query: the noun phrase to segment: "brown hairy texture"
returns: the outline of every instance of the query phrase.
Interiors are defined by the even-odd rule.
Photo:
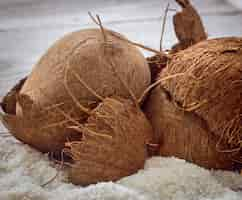
[[[76,130],[79,130],[83,137],[82,141],[75,141],[66,143],[66,147],[65,152],[72,157],[73,161],[74,162],[69,174],[71,182],[75,184],[85,185],[92,184],[103,181],[115,181],[121,178],[132,174],[143,168],[145,160],[147,157],[147,149],[146,144],[152,140],[152,129],[150,124],[140,109],[135,106],[132,101],[119,98],[106,98],[97,108],[93,110],[91,115],[85,124],[83,125],[72,127]]]
[[[173,22],[175,31],[177,38],[180,42],[174,46],[173,45],[172,52],[174,53],[181,50],[185,49],[190,46],[199,42],[207,39],[207,35],[201,19],[197,11],[196,10],[191,4],[189,0],[176,0],[177,3],[182,7],[182,11],[175,14],[173,18]]]
[[[148,57],[146,58],[149,65],[150,70],[151,74],[151,83],[154,83],[157,79],[159,74],[166,65],[168,60],[167,56],[163,55],[165,56],[157,55],[153,55],[155,56]]]
[[[21,88],[19,96],[31,100],[21,102],[17,100],[16,115],[11,116],[11,121],[8,116],[4,116],[4,124],[11,130],[13,135],[22,141],[35,147],[43,152],[60,151],[63,147],[66,140],[72,140],[73,134],[75,138],[81,136],[76,131],[68,129],[71,126],[85,122],[91,111],[94,108],[106,97],[115,95],[130,99],[139,98],[144,90],[150,83],[150,74],[148,65],[144,57],[137,48],[123,40],[117,38],[116,35],[120,38],[125,38],[117,33],[105,29],[106,42],[104,41],[103,32],[99,29],[87,29],[75,32],[65,36],[58,41],[44,54],[31,73]]]
[[[153,126],[156,138],[161,144],[160,154],[168,156],[174,155],[208,168],[232,169],[235,161],[241,162],[242,132],[242,38],[223,38],[204,41],[174,55],[169,63],[160,75],[160,79],[179,73],[185,74],[176,78],[161,82],[160,86],[153,90],[149,100],[146,105],[146,113]]]
[[[27,78],[26,76],[25,78],[21,79],[8,93],[4,96],[1,103],[0,104],[2,109],[5,113],[12,114],[16,114],[16,108],[17,96],[23,85]]]

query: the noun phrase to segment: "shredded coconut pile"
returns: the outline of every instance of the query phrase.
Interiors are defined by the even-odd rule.
[[[49,161],[48,156],[40,153],[26,145],[23,144],[10,137],[0,137],[0,200],[100,200],[166,200],[242,200],[242,176],[236,173],[219,171],[209,171],[179,159],[171,158],[154,157],[147,161],[144,169],[133,175],[125,178],[115,183],[111,182],[91,185],[85,188],[68,183],[66,171],[62,170],[54,181],[44,187],[43,185],[56,175],[58,168],[53,162]]]

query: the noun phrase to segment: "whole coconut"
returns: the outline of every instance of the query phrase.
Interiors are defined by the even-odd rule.
[[[176,156],[190,161],[207,168],[226,169],[234,169],[236,161],[241,163],[242,133],[242,38],[226,38],[214,39],[201,42],[185,50],[173,55],[167,66],[160,74],[160,79],[179,73],[184,73],[184,75],[164,81],[157,87],[153,90],[149,99],[146,104],[145,111],[152,124],[157,141],[161,143],[160,154],[166,156]]]
[[[65,141],[79,138],[80,134],[68,128],[77,123],[85,122],[92,109],[96,107],[102,98],[114,95],[131,99],[130,91],[138,98],[150,82],[150,74],[148,66],[144,57],[137,48],[118,38],[124,38],[117,33],[107,30],[105,32],[107,41],[104,40],[102,31],[98,29],[85,29],[67,35],[55,43],[43,56],[34,68],[23,85],[17,96],[16,115],[11,115],[9,113],[1,118],[3,122],[16,138],[38,149],[43,152],[58,151],[63,148]]]

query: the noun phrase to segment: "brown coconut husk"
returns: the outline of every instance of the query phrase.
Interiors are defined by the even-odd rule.
[[[176,78],[163,81],[157,88],[153,90],[149,100],[147,102],[145,111],[153,126],[157,141],[161,143],[160,155],[169,156],[176,156],[198,164],[207,168],[226,169],[233,169],[236,162],[241,162],[242,152],[242,92],[242,38],[230,37],[232,38],[223,38],[204,41],[174,55],[168,65],[160,75],[160,79],[180,73],[185,74]]]
[[[59,151],[63,148],[65,141],[79,138],[80,134],[73,130],[70,130],[69,127],[86,121],[91,112],[104,98],[112,95],[116,95],[130,99],[135,99],[139,97],[143,91],[150,83],[150,74],[148,66],[144,57],[134,45],[127,43],[125,38],[121,35],[112,31],[105,29],[86,29],[69,34],[64,37],[55,43],[39,61],[23,85],[19,93],[19,98],[17,99],[16,114],[2,116],[2,120],[11,133],[17,138],[25,143],[29,144],[43,152]]]
[[[177,51],[183,50],[203,40],[207,40],[207,35],[200,16],[199,15],[197,11],[192,5],[189,0],[176,0],[177,3],[182,7],[182,11],[176,13],[173,18],[174,29],[176,34],[177,38],[179,41],[177,44],[172,47],[172,53],[179,52]]]
[[[75,141],[66,143],[66,147],[65,152],[73,158],[73,164],[69,174],[70,181],[75,184],[83,185],[83,186],[103,181],[115,181],[121,178],[132,174],[143,168],[145,160],[147,157],[147,151],[146,144],[150,142],[152,138],[152,129],[149,122],[141,111],[141,110],[136,107],[133,102],[127,99],[117,98],[107,98],[95,108],[85,124],[72,127],[74,129],[80,132],[83,137],[81,141]]]

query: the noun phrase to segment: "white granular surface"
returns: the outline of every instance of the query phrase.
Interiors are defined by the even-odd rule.
[[[210,171],[176,158],[170,158],[154,157],[147,161],[144,169],[133,175],[125,178],[115,183],[111,182],[103,183],[99,183],[95,185],[91,185],[85,188],[68,183],[65,171],[61,171],[56,179],[48,185],[44,187],[41,186],[57,174],[58,167],[48,159],[47,155],[44,155],[31,148],[27,145],[24,145],[10,137],[0,137],[0,200],[93,200],[184,200],[242,200],[242,176],[236,173],[219,171]]]

